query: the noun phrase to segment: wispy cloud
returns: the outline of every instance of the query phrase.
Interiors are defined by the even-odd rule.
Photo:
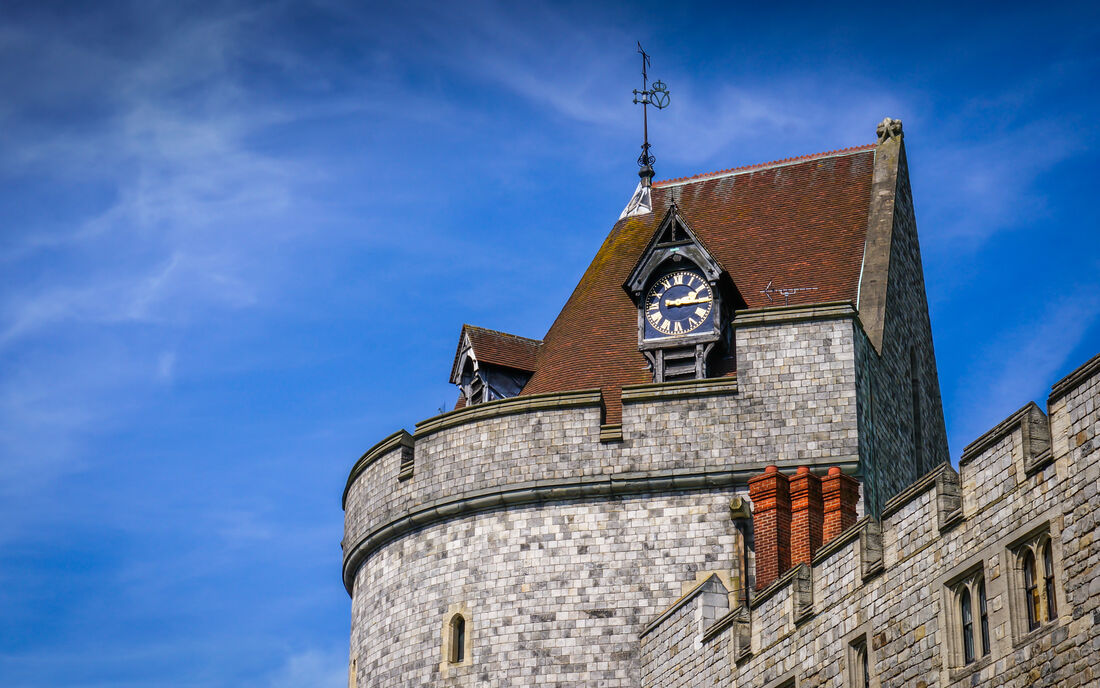
[[[1042,407],[1050,385],[1073,364],[1069,358],[1080,346],[1088,333],[1100,323],[1100,283],[1089,283],[1072,290],[1072,296],[1064,296],[1039,312],[1031,314],[1031,320],[997,333],[996,337],[981,343],[974,349],[968,373],[960,379],[949,382],[949,398],[955,401],[952,405],[954,434],[951,444],[956,452],[1029,400],[1038,400]]]
[[[342,688],[348,685],[348,673],[346,652],[331,650],[306,649],[290,655],[285,662],[270,678],[267,684],[268,688]]]

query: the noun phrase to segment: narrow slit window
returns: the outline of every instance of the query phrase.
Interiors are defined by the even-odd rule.
[[[964,655],[964,661],[967,665],[975,660],[972,617],[971,596],[968,588],[964,588],[960,596],[959,601],[962,630],[962,636]]]
[[[910,377],[912,400],[912,433],[913,453],[918,467],[922,462],[921,401],[920,386],[920,378],[916,348],[910,347]]]
[[[982,652],[983,656],[990,654],[990,640],[986,593],[983,579],[979,584],[978,589],[981,639],[982,643]]]
[[[1036,579],[1035,558],[1031,551],[1027,548],[1022,559],[1025,599],[1025,605],[1027,613],[1027,631],[1037,630],[1040,624],[1040,606],[1039,591]]]
[[[862,676],[862,688],[870,688],[870,676],[867,650],[866,643],[862,643],[858,649],[858,656],[860,661]]]
[[[844,684],[852,688],[870,688],[870,670],[867,646],[867,635],[862,635],[851,641],[848,647],[848,681]]]
[[[450,659],[450,663],[462,663],[465,659],[466,624],[463,616],[457,613],[451,621],[451,636]]]
[[[1056,595],[1054,583],[1054,571],[1052,547],[1051,543],[1048,539],[1043,548],[1044,574],[1044,584],[1046,596],[1046,603],[1048,615],[1048,621],[1052,621],[1057,618],[1057,614]]]

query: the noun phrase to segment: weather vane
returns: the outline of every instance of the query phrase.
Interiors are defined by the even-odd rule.
[[[652,105],[658,109],[663,109],[669,105],[669,92],[665,84],[659,80],[653,82],[652,86],[649,85],[647,72],[650,61],[649,55],[644,51],[639,41],[637,45],[642,58],[643,90],[633,90],[634,98],[634,104],[643,104],[643,125],[644,141],[642,145],[642,152],[638,159],[638,163],[641,168],[639,175],[642,179],[645,186],[649,186],[654,175],[653,166],[655,159],[650,153],[650,145],[648,141],[648,119],[647,106]]]

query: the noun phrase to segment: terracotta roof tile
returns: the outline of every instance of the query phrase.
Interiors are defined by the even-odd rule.
[[[466,324],[462,332],[469,336],[474,351],[474,355],[479,362],[503,366],[525,371],[534,371],[541,341]],[[462,339],[461,334],[455,358],[456,366],[461,353]]]
[[[621,415],[619,392],[622,386],[652,381],[644,356],[638,350],[636,308],[622,286],[674,197],[681,213],[729,275],[750,308],[774,306],[762,292],[771,280],[774,287],[816,287],[816,291],[802,292],[791,297],[791,304],[855,300],[866,232],[875,147],[871,145],[657,183],[653,187],[653,214],[618,220],[543,340],[534,374],[521,394],[533,394],[596,387],[604,388],[608,422],[619,422]]]

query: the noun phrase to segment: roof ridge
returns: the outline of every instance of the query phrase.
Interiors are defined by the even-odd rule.
[[[510,333],[474,325],[465,322],[462,327],[480,331],[512,338],[524,340],[536,343],[541,343],[542,339],[536,339]]]
[[[867,144],[823,152],[798,156],[772,161],[731,168],[688,176],[652,182],[654,187],[660,187],[690,181],[701,181],[725,175],[806,161],[860,151],[874,149],[877,143]]]

